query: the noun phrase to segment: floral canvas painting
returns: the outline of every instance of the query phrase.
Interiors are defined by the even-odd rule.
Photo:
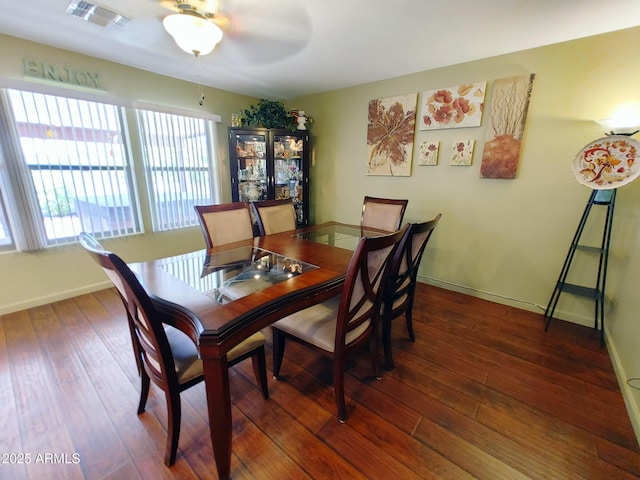
[[[453,142],[452,147],[450,164],[457,166],[467,166],[471,165],[475,140],[466,140],[464,141],[457,141]]]
[[[484,100],[486,88],[486,81],[458,86],[427,91],[422,94],[420,117],[420,130],[444,129],[480,126],[484,107]]]
[[[420,144],[418,160],[418,165],[425,166],[432,166],[437,165],[438,161],[439,142],[425,141]]]
[[[489,121],[480,172],[481,178],[494,178],[511,179],[515,178],[519,160],[521,145],[534,77],[534,74],[500,79],[494,82],[494,90]]]
[[[413,153],[414,134],[416,115],[417,93],[371,100],[369,104],[367,137],[368,155],[367,175],[406,176],[411,176],[411,164]]]

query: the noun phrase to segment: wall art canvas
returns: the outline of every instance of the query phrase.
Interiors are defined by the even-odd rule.
[[[521,145],[533,82],[535,74],[500,79],[495,81],[490,113],[480,172],[481,178],[494,178],[511,179],[515,178],[519,161]]]
[[[456,166],[470,166],[472,162],[473,151],[475,142],[475,140],[453,141],[451,155],[450,164]]]
[[[368,155],[367,175],[400,176],[411,176],[411,164],[413,153],[414,135],[416,115],[417,93],[371,100],[369,104],[367,137]]]
[[[438,164],[438,159],[439,141],[425,141],[421,143],[419,148],[418,165],[425,166],[434,166]]]
[[[432,130],[480,126],[484,107],[484,100],[486,88],[486,81],[458,86],[426,91],[422,94],[420,116],[420,130]]]

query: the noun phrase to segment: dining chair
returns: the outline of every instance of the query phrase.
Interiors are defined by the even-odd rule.
[[[257,221],[260,236],[278,233],[285,231],[296,229],[296,215],[292,197],[287,199],[275,200],[255,201],[251,202]]]
[[[164,392],[167,406],[167,436],[164,463],[168,466],[173,465],[176,459],[181,419],[181,392],[203,381],[203,367],[194,338],[196,333],[189,329],[187,325],[199,322],[191,317],[189,312],[175,304],[155,298],[151,299],[135,275],[123,260],[114,253],[102,249],[91,235],[84,232],[80,234],[80,243],[103,269],[118,291],[122,299],[133,328],[137,360],[142,366],[140,399],[137,414],[144,413],[151,381]],[[265,337],[258,331],[227,353],[228,365],[232,366],[245,359],[252,358],[254,373],[259,384],[264,398],[268,399],[268,388],[266,374]]]
[[[135,334],[135,330],[133,320],[130,315],[129,311],[126,307],[126,300],[119,289],[116,289],[117,293],[124,305],[127,317],[131,340],[138,373],[141,377],[143,375],[144,369],[142,362],[141,352],[140,347]],[[82,246],[86,249],[90,249],[100,251],[104,251],[102,244],[92,235],[82,231],[79,236],[79,240]]]
[[[333,363],[333,385],[338,418],[341,423],[346,422],[347,415],[344,391],[344,374],[346,359],[351,353],[368,342],[371,361],[376,377],[380,379],[380,368],[378,358],[378,329],[381,295],[389,262],[405,231],[406,227],[394,233],[377,237],[361,237],[350,261],[341,293],[328,300],[290,315],[272,324],[273,334],[273,376],[278,379],[284,355],[286,339],[296,341],[331,359]]]
[[[253,227],[253,222],[251,212],[251,205],[247,202],[233,202],[216,205],[195,205],[194,207],[197,213],[204,236],[207,248],[211,248],[215,246],[251,238],[254,236]]]
[[[410,223],[399,245],[390,261],[389,273],[387,277],[382,296],[382,336],[385,359],[385,369],[390,370],[394,368],[391,346],[391,328],[393,320],[404,314],[406,319],[406,324],[410,340],[414,343],[415,339],[412,322],[412,312],[415,294],[417,275],[423,254],[430,238],[442,215],[438,214],[432,220],[422,223]]]
[[[397,231],[400,227],[408,203],[408,199],[391,199],[366,196],[364,198],[361,217],[361,227],[370,227],[392,232]]]

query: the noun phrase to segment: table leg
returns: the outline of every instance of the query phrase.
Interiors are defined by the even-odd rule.
[[[203,358],[204,381],[206,389],[211,439],[219,480],[228,480],[230,476],[232,437],[232,419],[228,367],[226,355],[221,358]]]

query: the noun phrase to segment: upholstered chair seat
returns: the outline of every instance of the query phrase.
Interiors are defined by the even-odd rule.
[[[173,355],[176,374],[178,379],[179,384],[184,384],[202,375],[203,375],[203,365],[199,355],[197,347],[190,337],[177,328],[167,325],[164,328]],[[227,355],[227,361],[231,362],[247,353],[264,345],[265,339],[263,333],[257,332],[229,351]]]
[[[336,296],[329,300],[291,315],[277,322],[276,327],[283,332],[295,335],[300,339],[328,352],[334,352],[335,348],[336,326],[336,318],[339,305],[340,297]],[[372,320],[368,319],[353,330],[348,332],[345,337],[345,345],[347,346],[357,339],[369,328],[371,321]],[[362,311],[372,308],[372,302],[368,301],[361,307]]]

